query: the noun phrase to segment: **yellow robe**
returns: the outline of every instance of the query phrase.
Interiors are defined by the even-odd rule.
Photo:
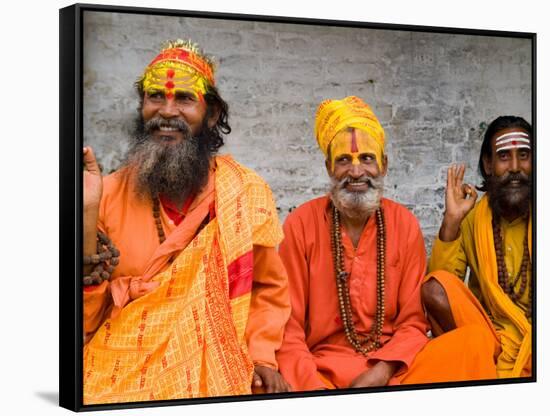
[[[529,301],[531,273],[529,270],[527,290],[516,305],[499,286],[491,220],[492,214],[488,203],[488,199],[485,195],[461,224],[461,234],[456,241],[446,242],[436,239],[429,264],[429,271],[445,270],[456,275],[464,280],[467,267],[471,268],[468,285],[479,300],[490,317],[501,343],[502,350],[497,359],[497,370],[499,378],[527,376],[531,374],[531,323],[524,315]],[[520,269],[523,250],[523,241],[525,234],[525,221],[520,218],[510,223],[503,219],[501,225],[506,266],[511,275],[516,276]],[[531,220],[528,229],[529,250],[531,255],[532,227]]]

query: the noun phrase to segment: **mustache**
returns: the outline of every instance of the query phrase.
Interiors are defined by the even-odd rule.
[[[506,186],[512,182],[513,181],[518,182],[523,185],[528,185],[532,182],[529,176],[520,172],[516,172],[518,173],[510,173],[503,177],[499,180],[499,184],[502,186]]]
[[[184,121],[180,119],[167,119],[160,117],[156,117],[144,123],[144,133],[150,134],[156,130],[163,128],[169,128],[176,129],[183,133],[184,135],[189,136],[191,135],[191,130],[188,124]]]
[[[338,181],[337,184],[338,188],[344,188],[348,184],[360,184],[364,183],[368,185],[371,189],[380,189],[380,181],[370,176],[365,174],[358,178],[352,178],[347,176]]]

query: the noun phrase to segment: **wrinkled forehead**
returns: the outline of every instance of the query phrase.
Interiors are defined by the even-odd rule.
[[[146,92],[157,91],[163,91],[167,93],[174,93],[180,91],[187,91],[202,95],[206,93],[208,82],[206,78],[189,66],[179,63],[165,61],[148,68],[144,74],[143,87]]]
[[[370,137],[367,132],[360,129],[352,128],[347,128],[338,132],[334,137],[330,145],[332,153],[376,153],[379,147],[377,141]]]
[[[508,128],[510,129],[505,129],[498,132],[493,136],[494,149],[496,153],[508,150],[517,149],[531,149],[531,139],[528,133],[524,130],[520,128]]]

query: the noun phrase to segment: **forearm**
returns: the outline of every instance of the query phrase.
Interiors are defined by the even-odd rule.
[[[281,346],[285,325],[290,315],[290,301],[288,293],[288,283],[286,271],[276,250],[272,247],[254,246],[254,279],[250,307],[249,317],[245,334],[251,357],[255,363],[277,369],[277,363],[275,357],[275,351]]]
[[[86,208],[85,206],[83,218],[83,256],[91,256],[97,253],[97,225],[99,214],[99,206],[91,206]],[[93,265],[86,265],[83,269],[84,275],[88,275],[93,269]]]
[[[379,361],[373,366],[379,371],[384,374],[384,378],[385,377],[387,381],[395,374],[400,366],[402,366],[402,362],[398,361]]]
[[[439,239],[444,242],[448,242],[456,240],[460,234],[460,226],[464,218],[460,216],[454,216],[445,212],[441,227],[439,233]]]

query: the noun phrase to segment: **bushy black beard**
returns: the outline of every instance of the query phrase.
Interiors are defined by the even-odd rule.
[[[501,218],[507,215],[512,215],[516,217],[528,215],[532,196],[532,180],[530,176],[520,173],[511,173],[499,177],[492,175],[488,177],[486,181],[487,193],[489,200],[489,204],[494,216]],[[510,182],[514,180],[520,181],[520,187],[509,187]]]
[[[127,165],[135,169],[135,190],[138,195],[144,197],[156,198],[161,194],[172,201],[181,201],[192,195],[198,194],[208,181],[209,164],[212,154],[207,145],[208,141],[205,137],[209,132],[205,120],[200,133],[196,136],[192,136],[189,126],[183,120],[155,118],[145,122],[140,114],[137,119],[133,143],[128,152],[126,160]],[[180,143],[165,143],[156,141],[153,137],[152,133],[161,126],[176,128],[183,134],[184,138]]]

